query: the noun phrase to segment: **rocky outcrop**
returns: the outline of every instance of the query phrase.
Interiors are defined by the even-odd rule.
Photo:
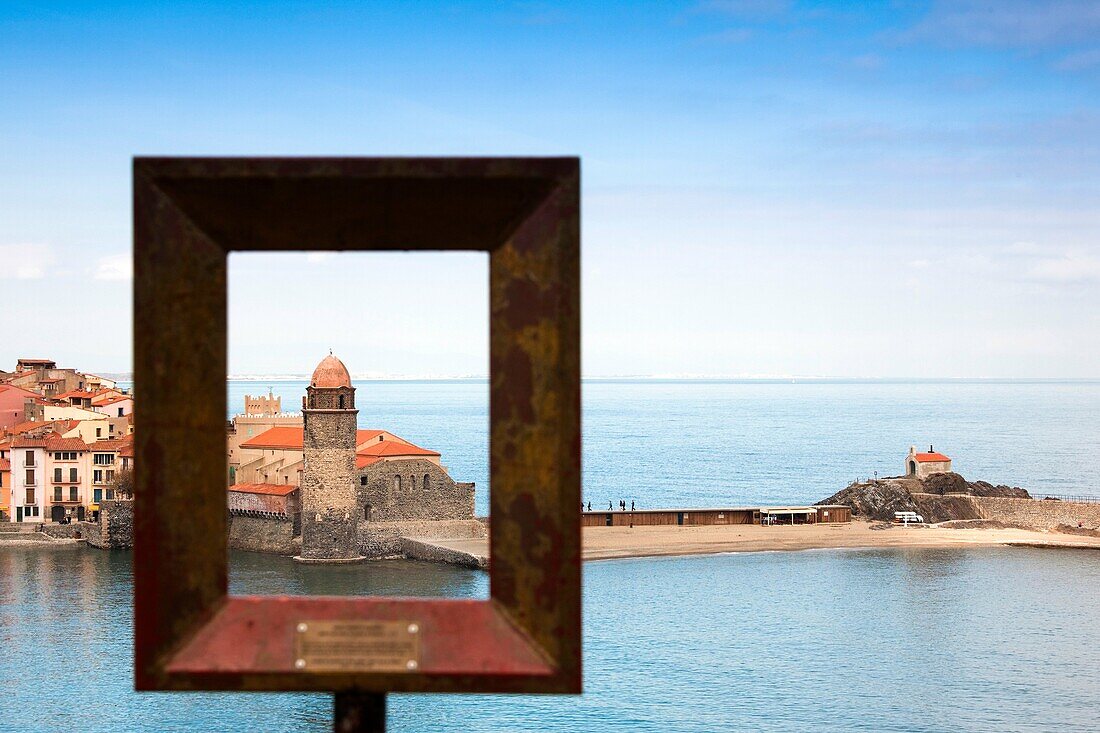
[[[817,503],[821,505],[845,505],[851,507],[853,516],[886,521],[893,520],[895,512],[904,511],[919,512],[919,508],[912,494],[909,483],[919,484],[919,480],[899,479],[883,479],[854,483],[830,497]]]
[[[883,521],[892,521],[896,511],[915,511],[931,523],[955,520],[970,520],[986,518],[981,506],[971,497],[996,497],[1030,499],[1030,495],[1025,489],[991,484],[984,481],[970,482],[956,472],[935,473],[924,479],[905,477],[879,479],[854,483],[818,504],[840,504],[852,507],[853,515]]]
[[[915,481],[921,484],[921,488],[913,490],[919,493],[924,493],[941,495],[950,494],[963,494],[980,497],[1025,498],[1031,498],[1030,494],[1022,488],[1003,485],[994,485],[984,481],[969,482],[959,474],[951,472],[933,474],[922,480]]]

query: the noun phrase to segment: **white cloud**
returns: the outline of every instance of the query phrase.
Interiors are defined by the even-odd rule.
[[[1052,284],[1072,284],[1100,282],[1100,258],[1092,256],[1071,253],[1056,257],[1049,257],[1039,258],[1030,264],[1025,273],[1026,279],[1037,282]]]
[[[48,244],[19,244],[0,245],[0,279],[13,279],[26,280],[39,279],[45,277],[55,259],[52,249]]]
[[[132,261],[129,254],[118,254],[99,258],[92,278],[103,281],[122,281],[132,279]]]
[[[1091,40],[1100,29],[1100,6],[1092,0],[1050,0],[1043,2],[1028,0],[939,0],[923,20],[901,36],[903,40],[926,41],[951,46],[973,46],[1033,48]]]

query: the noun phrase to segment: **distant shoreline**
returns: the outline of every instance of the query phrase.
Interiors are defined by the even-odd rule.
[[[1021,385],[1034,384],[1038,385],[1065,384],[1079,385],[1100,384],[1100,378],[920,378],[884,377],[747,376],[714,377],[694,376],[582,376],[582,382],[594,383],[669,384],[804,384],[901,385],[912,384]],[[488,382],[488,376],[471,375],[459,376],[376,375],[364,376],[353,375],[354,382],[435,383],[452,383],[456,382],[479,383]],[[310,375],[296,375],[277,374],[273,375],[228,375],[226,382],[251,382],[264,383],[307,382]],[[132,374],[110,374],[109,378],[121,382],[133,382]]]

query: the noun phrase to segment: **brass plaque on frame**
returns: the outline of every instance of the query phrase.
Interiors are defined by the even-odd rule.
[[[420,625],[412,621],[302,621],[295,627],[295,668],[304,671],[333,672],[415,672],[420,666],[419,647]]]

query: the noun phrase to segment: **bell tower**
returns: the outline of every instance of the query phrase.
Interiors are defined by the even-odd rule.
[[[358,550],[358,515],[355,464],[357,417],[355,394],[348,371],[342,362],[330,353],[315,369],[303,399],[304,434],[303,438],[304,466],[301,489],[302,513],[302,552],[295,560],[307,563],[342,563],[355,562],[363,559]]]

